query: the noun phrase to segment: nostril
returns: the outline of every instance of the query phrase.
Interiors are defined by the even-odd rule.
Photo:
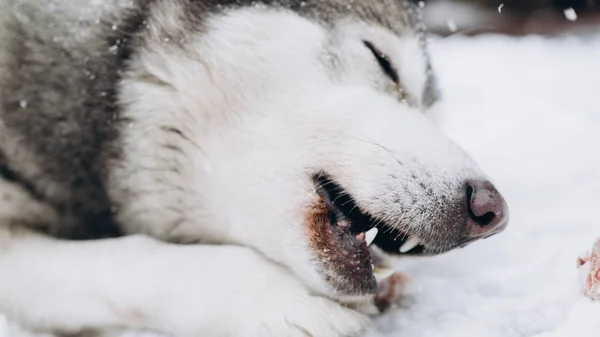
[[[480,217],[474,216],[473,215],[473,220],[483,227],[490,225],[494,220],[496,216],[496,214],[492,212],[489,212]]]
[[[508,220],[508,209],[504,199],[491,182],[484,180],[469,181],[466,185],[466,213],[467,218],[466,225],[466,238],[467,242],[489,237],[493,235],[501,232],[506,228]]]
[[[500,215],[501,217],[503,200],[492,184],[486,181],[478,181],[470,183],[467,187],[467,202],[468,216],[478,225],[482,227],[492,226],[497,223],[497,219]]]

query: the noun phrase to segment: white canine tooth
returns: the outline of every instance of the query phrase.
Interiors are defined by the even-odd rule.
[[[366,242],[367,246],[370,246],[376,237],[378,233],[378,229],[377,227],[373,227],[372,229],[366,232]]]
[[[399,252],[402,253],[406,253],[410,251],[420,244],[420,240],[416,237],[411,237],[400,247]]]
[[[393,275],[396,272],[392,269],[384,268],[374,268],[374,275],[377,281],[379,282]]]

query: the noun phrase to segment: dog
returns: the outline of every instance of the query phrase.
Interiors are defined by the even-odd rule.
[[[0,0],[0,289],[0,312],[31,330],[75,334],[85,330],[119,328],[146,329],[182,336],[354,336],[365,329],[374,316],[399,297],[392,291],[381,296],[384,283],[377,276],[381,257],[414,257],[441,254],[501,232],[508,223],[508,208],[505,200],[469,155],[441,132],[434,119],[440,96],[429,57],[419,6],[399,0]]]

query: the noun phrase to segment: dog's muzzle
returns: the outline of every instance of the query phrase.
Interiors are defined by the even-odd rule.
[[[307,222],[310,244],[320,264],[321,272],[337,292],[350,296],[373,294],[377,291],[377,284],[369,249],[371,243],[388,254],[403,256],[420,256],[440,254],[456,248],[463,247],[477,240],[487,238],[503,231],[508,224],[508,208],[504,199],[489,181],[470,181],[464,184],[463,197],[458,197],[444,206],[444,212],[425,214],[423,221],[427,221],[426,230],[417,230],[418,226],[395,219],[375,217],[362,210],[358,202],[334,180],[324,173],[313,177],[319,198],[307,216]]]

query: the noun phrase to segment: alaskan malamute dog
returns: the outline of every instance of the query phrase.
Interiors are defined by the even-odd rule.
[[[81,330],[114,327],[151,329],[180,336],[298,336],[333,337],[359,334],[375,312],[398,297],[375,278],[378,256],[400,255],[419,256],[439,254],[500,232],[506,226],[508,210],[504,200],[470,158],[435,127],[428,112],[438,99],[418,7],[400,0],[0,0],[0,312],[34,330],[76,333]]]

